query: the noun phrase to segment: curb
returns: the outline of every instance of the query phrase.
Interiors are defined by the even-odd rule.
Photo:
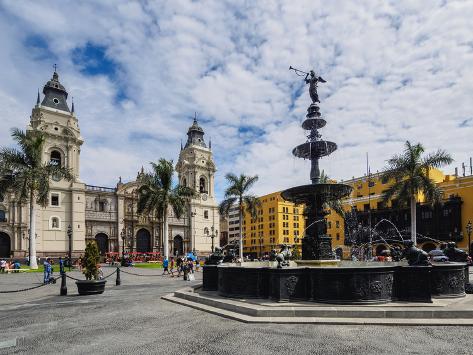
[[[426,311],[412,310],[390,310],[360,309],[358,306],[356,310],[340,310],[330,307],[320,311],[312,310],[313,316],[297,316],[289,308],[284,312],[274,312],[276,316],[270,316],[270,312],[263,308],[254,308],[227,304],[220,300],[215,300],[214,305],[210,304],[210,298],[201,298],[192,294],[193,288],[186,288],[161,297],[163,299],[170,302],[202,311],[225,318],[244,323],[252,323],[269,324],[273,323],[286,324],[322,324],[345,325],[374,325],[397,326],[473,326],[473,320],[472,311],[452,310],[430,310]],[[465,315],[469,318],[460,318]]]

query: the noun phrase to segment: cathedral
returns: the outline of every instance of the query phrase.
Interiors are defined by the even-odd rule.
[[[83,183],[80,178],[80,152],[84,139],[81,135],[73,101],[70,108],[67,101],[68,95],[55,70],[51,79],[44,85],[42,101],[39,93],[26,130],[42,132],[45,138],[42,156],[43,162],[51,161],[70,169],[75,179],[71,181],[52,178],[50,182],[49,203],[47,207],[36,206],[36,250],[39,257],[53,257],[64,256],[71,250],[72,256],[77,257],[84,252],[86,243],[90,240],[95,240],[102,255],[111,251],[119,254],[132,252],[151,253],[163,253],[164,245],[162,222],[154,216],[137,214],[139,178],[144,172],[143,168],[138,172],[136,180],[124,182],[119,178],[115,188]],[[174,215],[171,208],[168,213],[168,249],[170,255],[180,255],[193,251],[201,256],[210,254],[214,242],[218,247],[219,221],[218,205],[215,198],[214,179],[216,169],[212,154],[211,143],[206,144],[203,130],[195,118],[188,130],[186,144],[181,148],[175,169],[180,184],[194,188],[198,194],[188,202],[185,215],[178,219]],[[29,207],[16,202],[13,195],[0,196],[0,257],[24,257],[28,255]]]

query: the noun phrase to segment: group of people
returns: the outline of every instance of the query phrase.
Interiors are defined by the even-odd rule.
[[[174,273],[177,273],[177,277],[183,276],[185,281],[192,281],[194,278],[194,272],[198,271],[200,267],[199,261],[190,257],[182,256],[174,258],[172,256],[170,260],[166,258],[163,261],[163,275],[167,274],[174,278]]]
[[[11,260],[3,259],[4,258],[0,259],[0,271],[1,273],[10,272],[12,269],[14,273],[16,271],[14,270],[19,270],[21,267],[21,265],[19,261],[17,260],[14,261],[10,259]]]
[[[46,258],[43,263],[43,267],[44,283],[46,284],[51,283],[55,283],[55,280],[53,276],[53,270],[54,260],[51,258]],[[60,257],[59,257],[58,261],[60,274],[63,274],[65,271],[65,262],[64,258]]]

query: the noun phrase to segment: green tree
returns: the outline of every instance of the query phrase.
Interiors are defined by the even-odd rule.
[[[249,194],[248,193],[251,188],[258,180],[258,176],[251,177],[240,174],[240,176],[230,173],[226,175],[226,179],[229,185],[225,191],[224,199],[219,206],[219,211],[221,215],[228,216],[229,211],[232,206],[239,206],[239,223],[240,227],[239,240],[239,257],[243,263],[243,236],[242,232],[243,228],[243,218],[246,212],[250,214],[254,220],[257,216],[257,210],[261,205],[261,203],[256,196]]]
[[[42,133],[35,131],[24,131],[14,128],[12,131],[12,137],[20,149],[4,147],[0,149],[0,195],[5,195],[8,193],[13,193],[17,201],[23,204],[29,201],[29,254],[30,268],[34,269],[38,269],[36,258],[36,243],[35,239],[36,231],[36,203],[45,208],[49,201],[50,179],[53,176],[71,181],[73,176],[68,169],[49,161],[43,162],[42,157],[42,150],[44,142],[44,137]]]
[[[143,174],[140,179],[140,186],[138,189],[138,214],[154,214],[162,223],[164,257],[169,259],[168,243],[168,228],[167,215],[169,208],[172,208],[175,216],[180,219],[185,212],[188,200],[196,195],[195,191],[188,187],[178,185],[174,187],[172,182],[174,173],[173,162],[164,159],[160,159],[158,164],[151,162],[152,172]]]
[[[98,279],[98,269],[97,265],[99,261],[100,257],[99,252],[97,245],[95,241],[89,241],[86,246],[84,257],[82,261],[83,273],[88,281],[93,279],[96,280]]]
[[[381,175],[384,182],[394,182],[383,193],[382,197],[384,202],[394,199],[400,203],[410,205],[411,217],[411,239],[416,245],[416,212],[417,194],[423,193],[427,202],[433,203],[440,202],[442,195],[442,191],[430,177],[428,172],[433,168],[438,168],[453,162],[452,158],[449,154],[442,150],[423,156],[424,148],[420,143],[413,145],[406,140],[404,152],[389,159],[387,166]]]
[[[323,206],[324,209],[331,209],[340,216],[344,219],[345,217],[345,211],[343,210],[343,206],[342,199],[338,199],[334,200],[326,201]],[[329,176],[325,174],[325,173],[323,169],[320,176],[320,180],[319,180],[321,184],[328,184],[332,183],[330,180]]]

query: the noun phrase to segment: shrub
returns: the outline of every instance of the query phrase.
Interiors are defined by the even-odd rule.
[[[82,261],[83,273],[88,281],[93,279],[96,280],[98,279],[98,271],[97,264],[100,258],[99,251],[97,245],[95,241],[91,241],[87,243],[84,257]]]

